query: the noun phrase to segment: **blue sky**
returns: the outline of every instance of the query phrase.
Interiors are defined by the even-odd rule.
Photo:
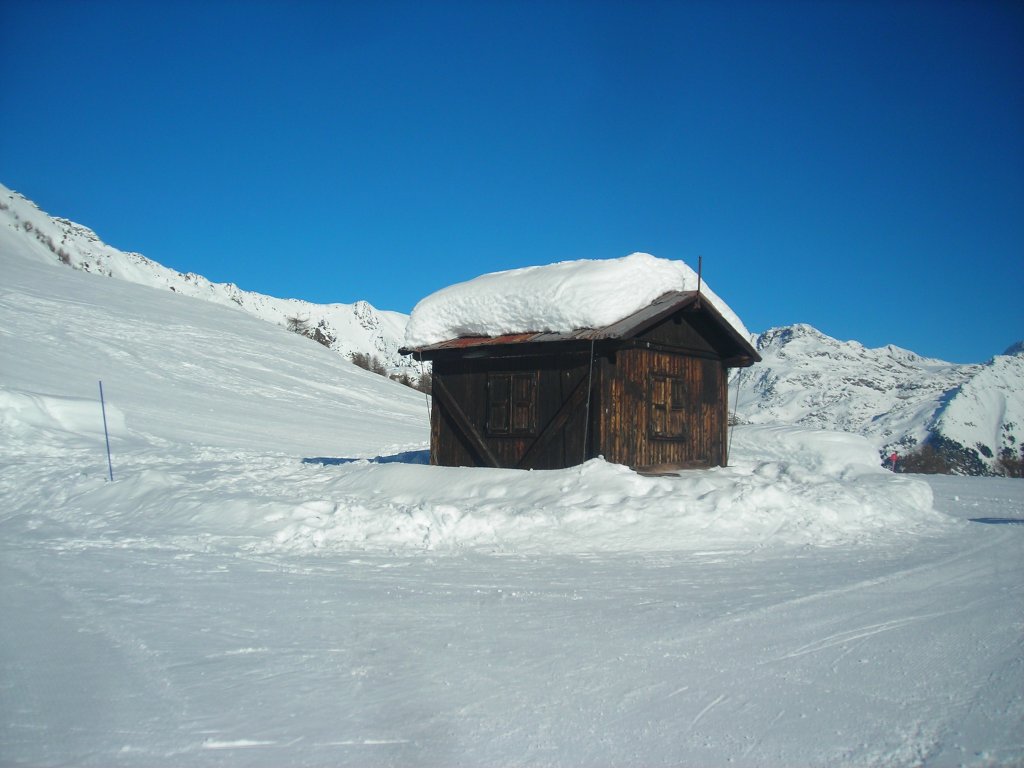
[[[408,312],[419,298],[443,286],[490,271],[576,258],[613,258],[638,250],[695,264],[703,254],[705,278],[754,331],[799,321],[872,347],[892,343],[958,363],[982,361],[1024,336],[1024,4],[1017,2],[303,2],[139,2],[0,0],[0,180],[52,213],[86,224],[111,245],[251,290],[324,303],[366,300],[378,307]]]

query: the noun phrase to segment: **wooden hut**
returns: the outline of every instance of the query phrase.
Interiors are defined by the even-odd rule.
[[[672,291],[633,314],[603,328],[581,329],[566,333],[526,333],[493,337],[461,337],[401,351],[432,363],[431,463],[436,465],[547,469],[566,468],[598,456],[640,470],[720,466],[727,464],[728,368],[748,366],[761,359],[747,339],[734,329],[699,291]]]

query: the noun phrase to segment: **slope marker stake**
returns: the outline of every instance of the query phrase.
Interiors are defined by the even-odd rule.
[[[99,389],[101,401],[101,409],[102,413],[108,465],[109,479],[112,483],[113,478],[111,454],[110,449],[109,434],[105,409],[105,402],[102,383],[100,379],[99,384]]]

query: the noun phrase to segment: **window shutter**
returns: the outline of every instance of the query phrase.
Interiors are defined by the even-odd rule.
[[[509,377],[497,375],[488,377],[488,400],[489,404],[488,419],[488,431],[494,434],[508,434],[510,430],[510,387]]]
[[[535,428],[536,377],[531,374],[517,374],[512,377],[512,391],[511,404],[512,408],[511,431],[516,434],[531,434]]]
[[[487,383],[488,395],[488,415],[487,432],[493,435],[531,435],[536,433],[537,393],[537,376],[533,373],[494,373],[488,375]]]
[[[668,379],[664,376],[652,376],[651,383],[651,433],[656,436],[666,436],[668,427]]]
[[[663,374],[650,374],[649,432],[652,437],[668,439],[680,439],[684,437],[687,402],[687,390],[685,378]]]

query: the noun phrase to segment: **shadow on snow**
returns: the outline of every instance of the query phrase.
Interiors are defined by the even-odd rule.
[[[1024,525],[1024,518],[1014,518],[992,517],[984,517],[982,518],[971,518],[969,521],[986,524],[1011,524]]]
[[[361,462],[365,462],[381,464],[395,463],[429,465],[430,454],[429,450],[418,450],[402,452],[396,454],[371,458],[310,457],[301,459],[303,464],[318,464],[324,466],[330,466]]]

